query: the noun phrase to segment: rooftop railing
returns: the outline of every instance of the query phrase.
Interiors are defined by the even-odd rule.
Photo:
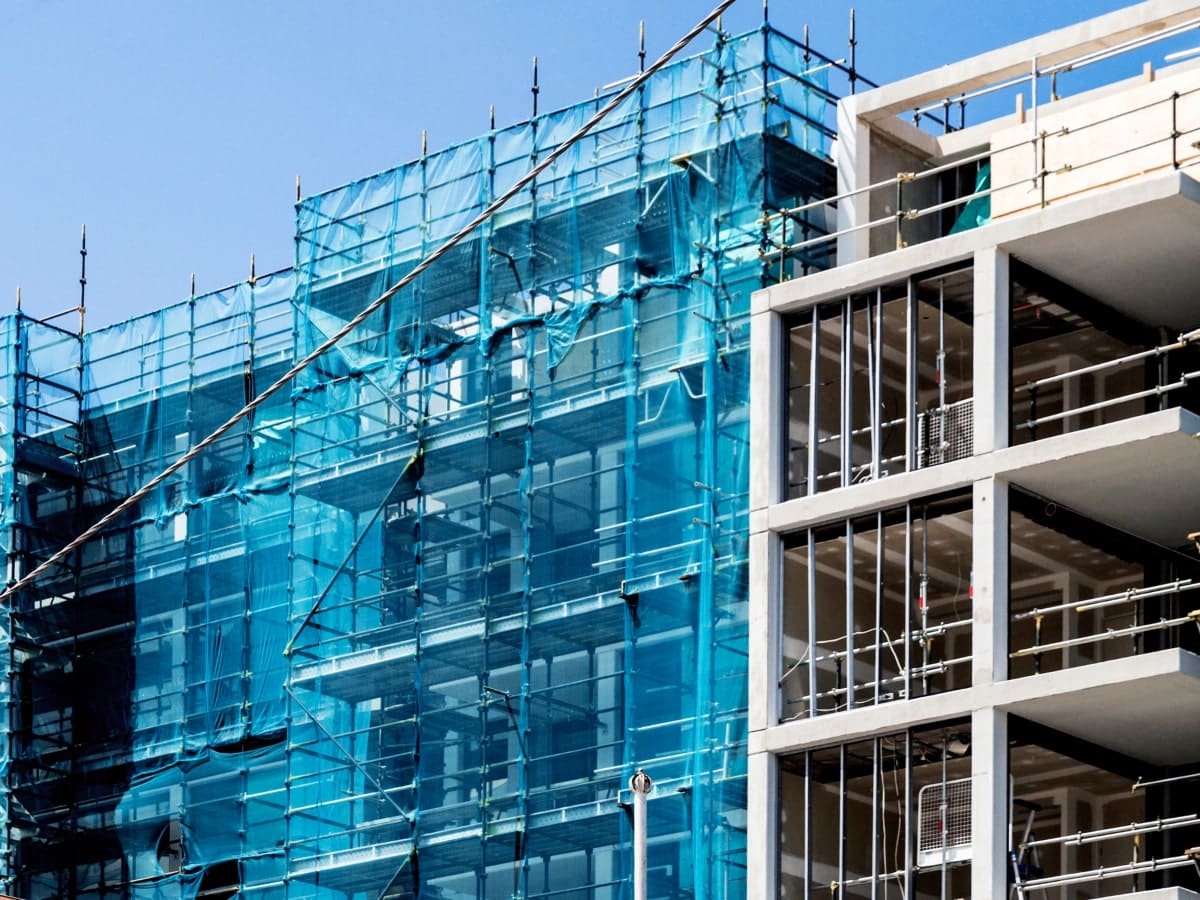
[[[958,130],[949,126],[950,107],[1005,91],[1018,92],[1017,114],[993,118],[991,134],[981,134],[978,147],[930,159],[926,168],[904,171],[824,198],[768,212],[763,218],[764,246],[760,256],[765,264],[778,265],[780,281],[788,278],[786,262],[833,250],[841,239],[890,229],[897,250],[917,238],[912,224],[975,202],[991,206],[984,219],[1045,207],[1066,197],[1159,170],[1184,168],[1200,161],[1200,84],[1172,84],[1196,69],[1168,70],[1162,94],[1107,114],[1103,110],[1120,105],[1111,92],[1088,103],[1088,94],[1077,95],[1071,102],[1059,106],[1058,77],[1184,35],[1200,28],[1200,17],[1169,28],[1046,66],[1031,58],[1029,73],[921,106],[911,112],[916,123],[936,109],[946,114],[938,120],[946,131],[961,130],[966,120],[963,112]],[[936,182],[950,173],[991,164],[990,180],[969,193],[919,204],[921,197],[937,194]],[[877,198],[883,192],[888,212],[864,215],[865,222],[841,216],[838,228],[814,235],[811,223],[822,215],[831,220],[840,204]],[[1050,79],[1050,102],[1039,102],[1039,82]],[[1142,72],[1143,84],[1156,84],[1154,71],[1147,65]],[[1074,121],[1094,103],[1096,115],[1079,122]],[[1168,54],[1167,60],[1193,55],[1191,50]],[[1032,108],[1024,110],[1024,91],[1032,97]],[[1121,82],[1130,92],[1140,86],[1127,80]],[[973,225],[963,222],[955,230],[965,230]],[[935,226],[935,237],[945,231]]]

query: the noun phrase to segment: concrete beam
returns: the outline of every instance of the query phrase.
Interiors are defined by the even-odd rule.
[[[1040,67],[1062,62],[1200,17],[1200,5],[1193,0],[1152,0],[1053,31],[937,69],[904,79],[858,95],[857,114],[868,121],[905,112],[924,105],[1029,73],[1035,56]]]
[[[1200,657],[1182,649],[1166,650],[932,695],[787,722],[750,736],[750,752],[769,752],[779,755],[861,741],[994,708],[1015,713],[1069,733],[1075,733],[1083,711],[1096,718],[1107,738],[1089,734],[1086,739],[1129,755],[1144,755],[1154,764],[1169,763],[1181,747],[1188,754],[1200,738],[1200,716],[1190,714],[1193,707],[1200,711]],[[1174,717],[1178,725],[1170,746],[1148,746],[1140,727],[1114,727],[1113,721],[1125,717],[1132,721],[1158,712],[1125,698],[1132,693],[1189,713]],[[1106,696],[1121,697],[1118,703],[1104,701]],[[1082,697],[1089,698],[1086,708],[1079,705]]]

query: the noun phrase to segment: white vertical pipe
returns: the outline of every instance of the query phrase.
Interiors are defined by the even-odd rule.
[[[653,788],[653,781],[639,768],[630,779],[629,786],[633,794],[633,882],[634,886],[633,900],[647,900],[647,797]]]

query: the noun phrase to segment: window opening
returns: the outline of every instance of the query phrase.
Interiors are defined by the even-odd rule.
[[[952,690],[969,685],[971,650],[971,550],[972,516],[969,495],[957,493],[790,535],[784,553],[782,673],[779,684],[782,719],[787,720]]]
[[[813,900],[833,895],[860,898],[887,896],[922,898],[968,896],[970,892],[970,795],[971,741],[970,723],[957,720],[781,757],[779,785],[780,895]],[[949,804],[939,803],[942,796],[953,799]]]
[[[817,305],[788,319],[786,414],[787,428],[787,498],[804,496],[898,473],[966,458],[973,454],[973,269],[959,264],[951,268]]]

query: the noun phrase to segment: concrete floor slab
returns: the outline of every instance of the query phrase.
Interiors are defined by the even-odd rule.
[[[1000,687],[1000,703],[1006,711],[1081,739],[1155,765],[1178,765],[1195,762],[1200,755],[1200,656],[1185,651],[1173,649],[1014,680]]]

